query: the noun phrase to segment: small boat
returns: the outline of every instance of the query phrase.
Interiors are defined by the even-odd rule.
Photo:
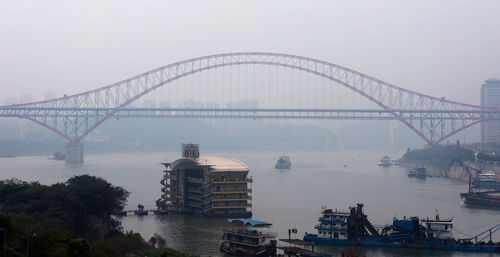
[[[424,179],[427,177],[427,173],[425,168],[415,168],[413,169],[408,169],[407,173],[408,177],[414,177]]]
[[[58,152],[54,152],[53,155],[52,159],[55,160],[65,160],[65,153],[64,153],[60,151],[56,151]]]
[[[280,157],[277,162],[275,166],[275,169],[290,169],[291,167],[291,162],[288,156],[280,156]]]
[[[388,167],[392,165],[390,158],[388,155],[384,155],[381,159],[379,163],[377,165],[379,166]]]
[[[323,210],[322,215],[319,219],[319,224],[314,227],[318,230],[318,234],[310,234],[306,233],[303,239],[318,244],[323,244],[349,246],[383,247],[398,248],[407,248],[447,250],[477,252],[487,252],[500,253],[500,242],[493,242],[493,234],[500,230],[500,223],[494,226],[473,237],[467,238],[454,238],[452,234],[452,230],[454,223],[452,219],[441,219],[437,213],[435,219],[420,219],[416,216],[402,219],[393,218],[392,225],[383,226],[379,228],[375,226],[369,221],[367,216],[363,211],[363,204],[359,203],[355,206],[349,208],[349,212],[335,211],[329,209]]]
[[[228,254],[242,256],[276,256],[277,244],[276,238],[277,234],[269,231],[263,231],[264,228],[269,228],[273,225],[269,222],[247,219],[228,219],[229,222],[235,225],[235,227],[231,229],[224,229],[221,241],[220,251]]]

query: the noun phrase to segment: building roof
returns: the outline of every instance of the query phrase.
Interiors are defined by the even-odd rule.
[[[237,160],[228,158],[212,156],[201,156],[193,160],[199,164],[202,165],[206,165],[210,166],[211,170],[216,171],[248,171],[249,169],[246,165],[241,162]]]
[[[185,158],[176,160],[172,165],[174,166],[178,165],[182,163],[189,162],[204,166],[210,166],[211,171],[240,171],[245,172],[249,171],[248,166],[237,160],[228,158],[212,156],[201,156],[197,158]]]

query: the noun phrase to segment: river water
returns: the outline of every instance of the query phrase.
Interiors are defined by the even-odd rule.
[[[467,183],[444,178],[428,178],[424,180],[407,177],[405,170],[395,166],[385,168],[375,165],[383,153],[355,151],[311,152],[288,152],[292,162],[292,169],[280,171],[274,169],[274,164],[281,152],[258,152],[210,152],[205,154],[238,159],[248,165],[253,179],[253,218],[267,221],[274,224],[272,230],[278,232],[280,239],[288,236],[288,228],[298,228],[297,238],[301,238],[305,232],[316,233],[314,228],[323,206],[345,210],[350,206],[360,202],[365,204],[365,212],[372,223],[382,225],[391,223],[393,218],[407,216],[434,217],[437,209],[441,218],[455,218],[455,237],[470,237],[500,222],[500,210],[469,208],[462,204],[459,193],[467,190]],[[157,152],[147,153],[134,153],[98,154],[86,153],[85,163],[80,165],[69,165],[60,161],[48,160],[46,156],[31,156],[0,159],[0,180],[14,177],[27,181],[39,181],[45,184],[65,181],[74,175],[87,174],[99,176],[131,192],[127,209],[135,209],[138,204],[142,204],[148,208],[154,208],[154,202],[160,195],[162,167],[159,163],[163,161],[173,161],[179,157],[179,153],[167,152]],[[230,226],[224,219],[208,219],[190,215],[169,214],[164,216],[151,215],[142,217],[130,216],[120,218],[124,229],[139,232],[147,239],[156,233],[166,238],[168,246],[194,255],[209,256],[218,256],[219,240],[222,228]],[[321,247],[321,251],[337,256],[344,252],[367,256],[495,256],[488,254],[422,250],[355,247]],[[396,158],[401,154],[393,153],[391,157]],[[495,241],[500,241],[500,235],[496,235]]]

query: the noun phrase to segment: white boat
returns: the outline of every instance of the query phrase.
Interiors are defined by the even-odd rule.
[[[477,174],[478,182],[496,182],[496,176],[494,172],[492,171],[486,170],[482,170],[481,173]]]
[[[387,167],[391,166],[391,161],[389,156],[385,155],[384,155],[381,159],[379,163],[376,165],[381,166]]]

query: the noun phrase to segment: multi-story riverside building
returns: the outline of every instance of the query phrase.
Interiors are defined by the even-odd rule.
[[[161,181],[163,194],[159,206],[161,208],[181,213],[197,213],[207,216],[238,217],[249,217],[252,215],[251,210],[251,188],[252,178],[248,177],[249,170],[247,166],[238,160],[220,157],[208,156],[200,156],[198,145],[194,144],[182,144],[182,158],[170,163],[162,163],[165,167],[163,179]]]
[[[500,108],[500,79],[487,79],[481,88],[481,106]],[[486,122],[481,122],[481,141],[483,144],[490,143],[500,143],[500,121],[490,121]]]

